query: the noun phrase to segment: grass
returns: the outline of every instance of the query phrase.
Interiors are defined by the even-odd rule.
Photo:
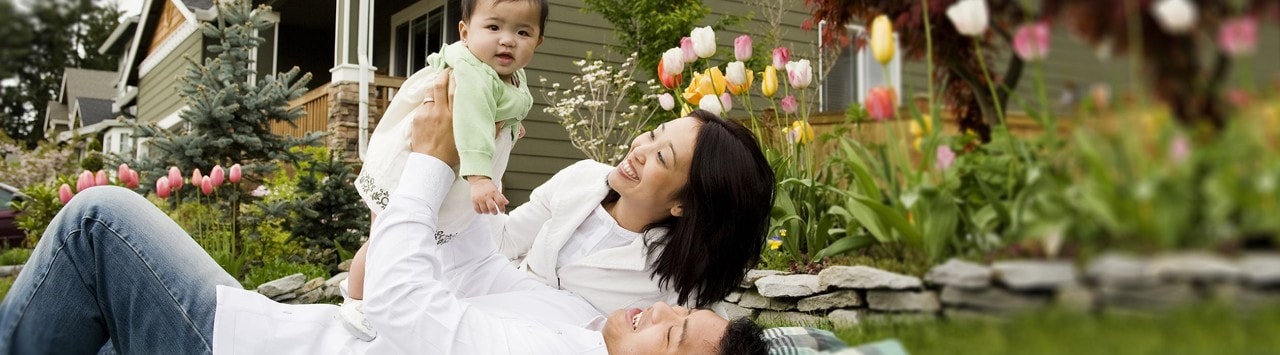
[[[4,299],[8,292],[12,286],[17,276],[9,276],[7,277],[0,277],[0,300]]]
[[[891,338],[897,338],[911,354],[1227,354],[1275,354],[1280,352],[1280,304],[1244,310],[1221,305],[1203,304],[1169,311],[1161,314],[1123,313],[1086,314],[1062,310],[1050,310],[1024,314],[1003,320],[961,319],[910,322],[886,321],[867,323],[856,327],[838,328],[833,331],[849,344],[863,344]]]

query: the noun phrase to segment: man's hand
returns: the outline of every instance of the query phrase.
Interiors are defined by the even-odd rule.
[[[459,163],[459,159],[453,135],[452,103],[451,77],[452,71],[447,69],[440,72],[435,82],[428,87],[423,103],[413,112],[410,147],[412,152],[429,155],[437,158],[451,166],[455,166]]]
[[[473,207],[478,214],[490,214],[495,215],[505,211],[505,206],[510,203],[502,194],[490,178],[482,176],[470,176],[466,178],[470,184]]]

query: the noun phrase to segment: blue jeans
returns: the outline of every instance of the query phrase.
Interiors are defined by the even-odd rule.
[[[94,187],[76,195],[52,221],[0,307],[0,354],[92,354],[114,350],[126,354],[210,354],[216,303],[215,285],[240,286],[179,226],[137,193],[118,187]]]

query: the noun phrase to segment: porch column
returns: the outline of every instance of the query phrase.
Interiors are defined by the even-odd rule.
[[[329,114],[329,145],[331,149],[342,149],[346,159],[355,159],[362,156],[366,146],[368,134],[372,129],[369,118],[378,116],[381,112],[370,112],[371,86],[376,68],[371,64],[373,15],[374,0],[335,0],[336,9],[335,24],[334,66],[331,70],[332,80],[330,87]]]

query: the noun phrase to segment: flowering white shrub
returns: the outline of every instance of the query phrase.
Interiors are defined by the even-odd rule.
[[[548,105],[543,111],[557,117],[559,122],[568,130],[571,143],[589,158],[607,164],[616,164],[627,152],[631,141],[655,115],[658,109],[658,105],[636,105],[629,102],[627,94],[638,84],[633,74],[639,54],[633,52],[628,59],[617,67],[607,64],[602,60],[579,60],[572,62],[579,70],[579,74],[572,77],[572,87],[562,87],[560,83],[553,83],[548,87],[546,77],[540,78],[540,82],[545,89],[543,96]],[[656,99],[660,87],[651,79],[644,83],[642,100],[649,103]]]
[[[17,143],[9,141],[0,142],[0,156],[4,157],[0,163],[0,182],[22,189],[34,184],[40,183],[53,182],[59,174],[69,174],[74,171],[75,166],[72,161],[73,153],[71,149],[50,145],[43,145],[33,150],[28,150]]]

